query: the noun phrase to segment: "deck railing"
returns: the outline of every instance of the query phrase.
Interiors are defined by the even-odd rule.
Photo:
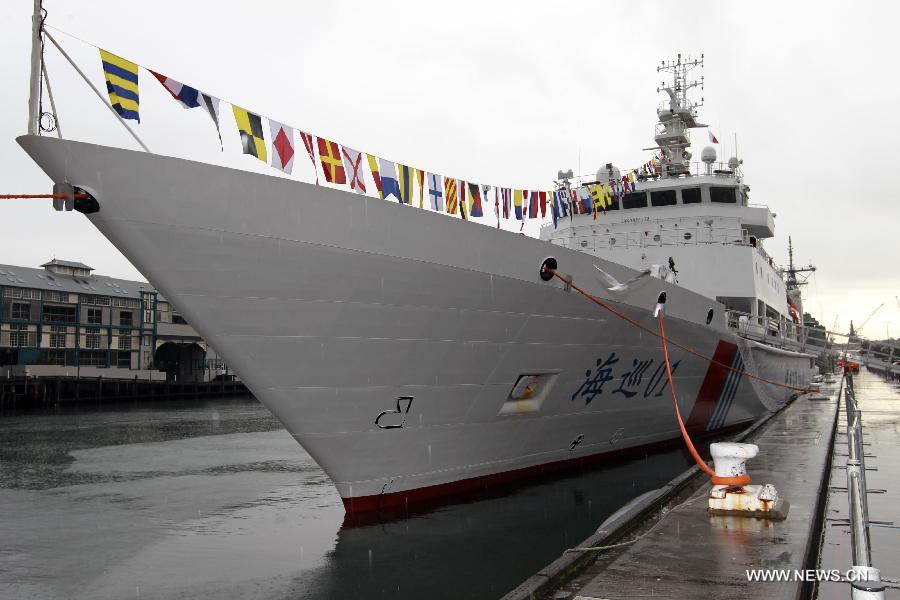
[[[805,347],[805,328],[790,321],[781,321],[780,319],[766,316],[753,315],[745,312],[730,309],[726,311],[727,326],[742,336],[776,346],[794,349]]]

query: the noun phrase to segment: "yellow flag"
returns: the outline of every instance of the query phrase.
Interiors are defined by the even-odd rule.
[[[243,153],[251,155],[256,157],[263,162],[267,162],[267,153],[261,120],[261,117],[233,104],[233,111],[240,136],[242,145]]]

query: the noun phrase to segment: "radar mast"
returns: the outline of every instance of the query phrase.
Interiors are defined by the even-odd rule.
[[[697,108],[703,105],[703,98],[698,102],[691,102],[688,97],[688,91],[698,87],[703,91],[704,81],[703,75],[699,80],[688,81],[688,76],[694,69],[703,67],[703,55],[698,59],[683,58],[680,53],[675,61],[662,61],[657,67],[657,72],[671,73],[672,79],[671,84],[661,83],[657,90],[666,92],[668,96],[668,106],[662,106],[657,110],[658,120],[655,138],[660,154],[661,177],[676,177],[690,172],[691,153],[687,150],[690,146],[689,129],[707,126],[698,122]]]

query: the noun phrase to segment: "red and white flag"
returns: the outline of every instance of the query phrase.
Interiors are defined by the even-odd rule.
[[[718,139],[716,138],[710,129],[708,129],[708,131],[710,143],[717,144],[719,143]]]
[[[292,173],[294,154],[295,156],[295,141],[293,128],[274,121],[270,119],[269,121],[271,134],[272,154],[272,166],[288,174]]]
[[[360,152],[344,146],[342,146],[342,155],[344,167],[350,188],[358,193],[363,194],[367,193],[363,177],[362,156]]]
[[[319,185],[319,181],[318,172],[315,155],[315,146],[314,137],[310,134],[298,130],[299,135],[303,142],[305,148],[312,163],[313,168],[316,175],[316,185]]]

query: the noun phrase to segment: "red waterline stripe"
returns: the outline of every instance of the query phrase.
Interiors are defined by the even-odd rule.
[[[680,439],[680,435],[666,440],[543,464],[419,488],[392,493],[346,498],[341,497],[348,515],[412,506],[452,496],[458,496],[496,486],[531,478],[549,475],[608,460],[632,456],[652,449],[665,447]],[[752,423],[753,419],[733,424],[711,433],[717,433],[742,427]]]

